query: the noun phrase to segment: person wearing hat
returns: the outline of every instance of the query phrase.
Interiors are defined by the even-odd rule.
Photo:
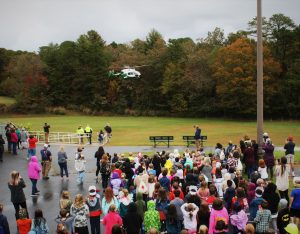
[[[287,139],[286,144],[284,146],[285,151],[286,149],[285,154],[287,159],[287,163],[290,164],[291,168],[292,177],[293,176],[295,176],[294,169],[294,153],[295,143],[293,141],[293,137],[291,136],[290,135]]]
[[[299,232],[297,225],[293,223],[290,223],[290,225],[289,223],[285,229],[285,231],[289,234],[298,234]]]
[[[49,179],[49,177],[48,175],[51,168],[52,156],[50,149],[49,151],[49,146],[48,144],[44,144],[44,146],[42,150],[40,151],[42,162],[41,161],[42,167],[42,173],[43,179]]]
[[[97,191],[96,186],[92,185],[94,186],[89,186],[89,195],[86,200],[86,205],[87,205],[89,209],[89,213],[91,230],[92,234],[100,234],[100,217],[102,213],[101,208],[101,204],[100,197],[97,193]]]

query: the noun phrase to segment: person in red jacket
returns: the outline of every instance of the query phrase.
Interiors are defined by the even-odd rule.
[[[18,233],[21,234],[28,234],[30,232],[31,228],[32,220],[29,218],[28,217],[27,210],[23,208],[22,207],[19,211],[19,219],[15,222],[17,222]]]
[[[30,135],[28,139],[28,155],[27,159],[28,161],[31,157],[36,155],[36,143],[38,142],[37,138],[36,138],[32,135]]]
[[[18,137],[14,128],[12,128],[11,133],[11,140],[13,148],[13,155],[17,155],[17,151]]]

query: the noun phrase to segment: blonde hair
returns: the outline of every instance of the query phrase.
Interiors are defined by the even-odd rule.
[[[111,212],[115,212],[116,210],[116,205],[115,204],[111,204],[109,207],[109,211]]]
[[[124,195],[124,197],[127,197],[129,193],[127,189],[122,189],[122,191]]]
[[[74,207],[79,208],[81,208],[84,204],[84,199],[82,194],[78,194],[75,196],[74,203]]]
[[[204,163],[207,165],[210,165],[211,163],[211,161],[209,157],[205,157],[204,159]]]
[[[249,223],[249,224],[246,225],[245,232],[247,234],[254,234],[255,233],[255,229],[253,225]]]
[[[64,152],[64,146],[61,145],[59,149],[60,152]]]
[[[199,229],[198,233],[201,234],[208,234],[208,230],[207,226],[203,225],[202,224],[199,228]]]
[[[19,181],[19,176],[20,178],[19,172],[15,171],[12,171],[11,173],[11,177],[10,182],[9,180],[10,185],[18,185]]]

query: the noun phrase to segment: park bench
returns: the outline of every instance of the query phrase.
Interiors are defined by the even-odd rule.
[[[160,143],[166,144],[168,147],[169,149],[170,143],[171,142],[173,142],[174,138],[173,136],[151,136],[150,135],[149,140],[154,143],[154,148]]]
[[[195,144],[195,137],[193,136],[183,136],[182,138],[184,142],[185,140],[188,148],[191,144]],[[201,136],[200,140],[200,144],[202,148],[203,146],[203,142],[207,141],[207,136]]]

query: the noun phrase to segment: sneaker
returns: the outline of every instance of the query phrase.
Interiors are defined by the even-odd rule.
[[[34,197],[38,196],[38,194],[32,194],[29,196]]]
[[[295,172],[293,170],[292,175],[292,177],[295,177]]]

